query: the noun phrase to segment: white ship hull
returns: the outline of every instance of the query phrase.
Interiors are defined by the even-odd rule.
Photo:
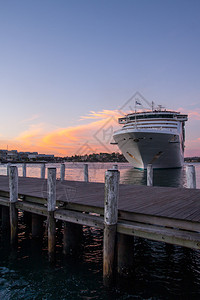
[[[126,129],[127,130],[122,129],[114,133],[113,138],[127,160],[136,168],[142,169],[146,169],[148,164],[152,164],[154,168],[178,168],[183,166],[184,160],[184,148],[182,138],[182,134],[177,132],[170,133],[169,131],[157,131],[159,130],[152,131],[148,130]]]

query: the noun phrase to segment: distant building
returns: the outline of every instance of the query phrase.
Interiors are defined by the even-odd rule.
[[[38,157],[38,153],[36,152],[32,152],[34,153],[29,153],[28,155],[28,159],[34,161],[32,160],[36,160]]]
[[[37,159],[40,160],[50,161],[54,160],[54,155],[40,154],[38,154]]]
[[[39,161],[43,160],[48,161],[54,161],[55,158],[54,155],[42,154],[38,154],[38,152],[19,152],[16,150],[0,150],[0,161],[4,162],[8,161],[12,162],[21,161]]]
[[[6,161],[7,159],[7,150],[0,150],[0,160],[2,161]]]
[[[18,151],[16,150],[9,150],[11,151],[7,151],[7,161],[13,161],[18,160]]]

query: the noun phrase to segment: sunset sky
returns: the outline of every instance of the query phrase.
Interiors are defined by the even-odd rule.
[[[19,151],[33,151],[60,156],[98,152],[118,151],[117,146],[110,146],[113,131],[120,127],[117,123],[117,118],[130,110],[134,101],[142,96],[150,102],[161,104],[168,109],[177,110],[190,116],[186,126],[186,147],[185,156],[200,155],[200,0],[194,0],[97,0],[0,0],[0,101],[1,105],[0,132],[0,149],[15,149]]]

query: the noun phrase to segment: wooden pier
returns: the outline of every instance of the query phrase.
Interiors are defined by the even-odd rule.
[[[127,273],[132,267],[131,251],[133,243],[132,236],[140,237],[196,249],[200,249],[200,190],[194,189],[146,186],[139,186],[119,184],[119,171],[115,169],[106,171],[105,178],[105,183],[88,182],[88,176],[85,182],[64,180],[63,173],[60,180],[56,180],[56,168],[48,168],[48,178],[35,178],[17,177],[17,166],[10,166],[9,176],[0,176],[0,202],[2,217],[2,228],[8,227],[8,219],[10,214],[10,236],[12,245],[17,244],[17,210],[32,213],[32,236],[39,234],[42,221],[47,217],[48,235],[48,244],[49,260],[54,262],[55,254],[55,233],[56,229],[55,222],[59,220],[64,222],[63,253],[68,253],[71,244],[75,245],[80,241],[77,237],[83,225],[104,229],[103,259],[104,259],[103,274],[105,286],[112,284],[116,267],[120,274]]]

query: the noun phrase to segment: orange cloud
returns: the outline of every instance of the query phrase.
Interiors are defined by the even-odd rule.
[[[34,124],[29,127],[29,129],[28,129],[23,132],[17,137],[14,139],[17,141],[21,141],[24,145],[31,146],[37,145],[42,136],[42,133],[44,133],[44,124],[40,123],[41,124]]]
[[[109,145],[112,139],[113,131],[119,126],[117,119],[119,115],[117,111],[104,110],[104,111],[95,113],[94,111],[84,118],[92,121],[87,124],[80,124],[76,126],[65,128],[60,128],[52,130],[47,130],[48,126],[43,123],[31,125],[30,127],[14,139],[15,149],[23,151],[36,151],[40,153],[51,153],[60,156],[64,156],[78,154],[85,154],[95,152],[109,152],[118,151],[118,147]],[[9,140],[8,143],[10,145]]]
[[[90,112],[87,116],[83,116],[82,115],[81,120],[88,119],[104,119],[108,118],[113,117],[119,118],[121,115],[119,111],[120,110],[105,110],[98,112],[90,111]]]
[[[59,129],[44,135],[41,141],[41,145],[50,147],[54,147],[58,149],[61,154],[69,155],[74,154],[85,154],[89,152],[97,152],[101,151],[103,152],[112,151],[112,146],[110,146],[110,142],[112,139],[112,134],[117,124],[116,118],[109,118],[100,120],[92,122],[88,124],[80,125],[72,127]]]
[[[4,140],[0,142],[1,149],[6,149],[8,144],[10,149],[15,149],[19,151],[36,151],[40,153],[53,154],[57,156],[69,156],[77,154],[81,154],[82,155],[95,152],[97,153],[102,152],[110,152],[119,151],[117,146],[110,145],[112,138],[113,132],[119,128],[118,119],[121,116],[118,110],[102,110],[104,111],[96,112],[92,111],[86,116],[81,117],[81,119],[88,122],[88,124],[83,124],[79,123],[77,126],[73,126],[66,128],[49,129],[51,125],[43,123],[33,124],[13,140],[9,141]],[[200,155],[200,139],[198,136],[191,141],[186,137],[186,149],[185,156],[191,156]],[[200,110],[192,111],[185,111],[181,108],[180,111],[189,114],[189,121],[194,120],[196,123],[200,118]],[[189,133],[187,129],[188,136],[189,138]],[[187,126],[190,125],[188,121]]]

